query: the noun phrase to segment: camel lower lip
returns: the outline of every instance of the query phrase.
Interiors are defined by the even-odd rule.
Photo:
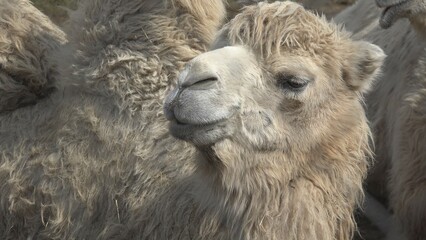
[[[170,122],[172,123],[170,124],[183,127],[193,127],[195,128],[206,127],[214,125],[223,121],[224,119],[214,121],[203,123],[190,123],[182,122],[176,119]]]
[[[180,126],[202,127],[210,126],[221,123],[230,119],[236,114],[236,110],[232,109],[225,114],[221,114],[220,116],[216,116],[208,118],[209,119],[201,118],[197,119],[196,117],[192,118],[185,118],[179,117],[180,115],[175,113],[174,115],[173,113],[173,118],[169,120],[172,124]],[[238,106],[237,109],[239,108]]]

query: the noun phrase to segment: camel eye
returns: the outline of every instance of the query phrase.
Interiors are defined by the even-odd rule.
[[[290,75],[281,74],[277,76],[278,85],[281,89],[290,90],[296,92],[300,92],[304,90],[309,82],[307,79],[302,78],[291,75]]]

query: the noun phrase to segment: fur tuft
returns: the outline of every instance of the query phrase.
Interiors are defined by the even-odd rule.
[[[34,104],[41,99],[50,95],[55,88],[55,83],[58,79],[58,69],[56,63],[51,57],[52,53],[66,42],[65,34],[38,10],[27,1],[23,0],[0,0],[0,113],[6,111],[11,111],[21,107]]]

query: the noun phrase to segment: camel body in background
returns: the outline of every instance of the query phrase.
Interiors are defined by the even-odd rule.
[[[363,39],[374,43],[382,48],[388,56],[383,69],[383,75],[366,99],[369,119],[372,124],[375,142],[375,166],[368,179],[368,191],[384,203],[389,202],[389,207],[394,213],[394,225],[387,230],[389,239],[402,240],[406,239],[413,240],[426,239],[426,148],[426,85],[425,52],[426,42],[425,38],[426,28],[425,22],[426,4],[423,0],[412,0],[406,1],[398,6],[393,5],[399,1],[376,0],[378,5],[384,7],[390,6],[383,15],[374,1],[360,0],[356,4],[340,13],[334,20],[339,23],[343,23],[347,29],[355,34],[354,38]],[[398,21],[399,18],[407,18]]]
[[[68,31],[69,43],[53,55],[61,72],[54,84],[55,90],[32,106],[22,107],[0,115],[0,190],[1,194],[0,207],[0,239],[26,239],[30,238],[49,239],[90,239],[120,236],[121,229],[136,215],[140,215],[139,207],[147,204],[168,190],[169,185],[193,172],[193,164],[187,158],[195,150],[169,136],[166,119],[162,115],[162,106],[165,94],[174,84],[174,80],[185,63],[207,49],[214,36],[225,17],[225,6],[221,0],[208,1],[198,0],[141,1],[137,0],[116,1],[92,0],[84,3],[72,18],[74,28]],[[11,7],[25,16],[38,10],[34,8],[12,7],[19,2],[10,2]],[[39,22],[28,22],[30,28]]]

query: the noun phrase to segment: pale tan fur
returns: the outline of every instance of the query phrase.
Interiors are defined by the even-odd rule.
[[[392,228],[393,232],[388,234],[389,239],[404,239],[415,240],[426,239],[426,178],[426,133],[425,88],[426,72],[424,62],[426,42],[424,38],[426,31],[426,25],[424,25],[424,16],[411,17],[412,26],[406,18],[399,21],[389,29],[383,30],[378,26],[379,10],[375,5],[374,1],[361,0],[352,7],[339,14],[335,20],[340,23],[344,23],[349,30],[353,31],[358,38],[362,38],[372,42],[382,47],[388,56],[381,81],[377,84],[367,98],[368,114],[373,127],[376,149],[376,165],[368,179],[368,187],[369,191],[384,202],[390,201],[389,207],[395,214],[395,224]]]
[[[10,111],[23,106],[34,104],[40,99],[47,97],[54,89],[54,83],[58,76],[58,70],[54,60],[50,58],[52,53],[65,43],[65,34],[46,17],[27,1],[23,0],[0,0],[0,113],[6,111]]]
[[[204,96],[213,97],[216,92],[202,91],[202,85],[193,92],[207,107],[189,102],[181,96],[189,96],[191,90],[183,90],[179,98],[166,101],[166,111],[173,111],[177,119],[179,110],[191,105],[197,110],[195,121],[208,121],[199,116],[216,115],[215,111],[223,110],[229,105],[237,110],[226,121],[218,123],[218,128],[224,127],[225,137],[212,145],[204,146],[202,140],[181,134],[182,138],[196,145],[200,154],[197,158],[198,174],[194,176],[195,198],[199,203],[191,215],[197,220],[185,219],[184,223],[172,218],[168,212],[188,202],[183,195],[176,204],[166,205],[169,209],[158,211],[164,205],[162,201],[155,203],[150,218],[143,217],[147,223],[155,218],[161,227],[153,230],[149,237],[156,239],[174,238],[173,231],[201,221],[201,230],[193,232],[188,228],[188,234],[204,233],[200,239],[284,239],[288,240],[319,239],[351,239],[355,228],[352,212],[362,198],[362,181],[367,172],[369,153],[369,128],[362,108],[361,97],[377,74],[384,57],[380,49],[364,42],[351,41],[348,34],[338,27],[292,3],[275,3],[248,7],[220,31],[219,37],[213,46],[215,50],[198,56],[190,62],[180,79],[192,79],[198,75],[197,69],[202,73],[213,69],[219,78],[216,83],[221,94],[208,103]],[[277,87],[277,78],[282,72],[315,79],[304,93],[296,94]],[[217,110],[207,106],[218,102]],[[183,81],[177,89],[186,87]],[[188,121],[188,115],[179,115]],[[213,126],[206,134],[214,131]],[[240,103],[234,108],[233,102]]]

